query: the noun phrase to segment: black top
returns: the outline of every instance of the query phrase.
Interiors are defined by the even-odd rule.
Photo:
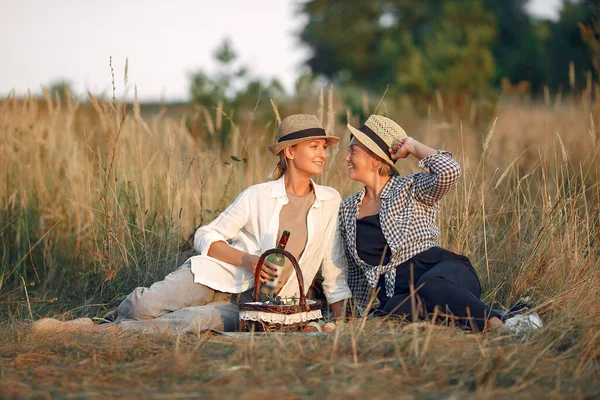
[[[381,227],[379,214],[376,214],[357,219],[356,226],[356,248],[358,256],[369,265],[376,266],[380,265],[382,255],[387,243],[382,231]],[[387,265],[391,257],[391,251],[388,245],[383,261],[382,265]]]

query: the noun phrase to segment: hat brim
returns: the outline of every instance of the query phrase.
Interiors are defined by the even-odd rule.
[[[347,126],[352,134],[360,143],[366,147],[373,153],[379,157],[387,164],[398,174],[399,172],[395,166],[394,162],[390,159],[389,154],[385,154],[385,152],[370,138],[364,133],[356,128],[355,128],[348,123]]]
[[[286,148],[302,142],[314,140],[326,140],[328,145],[333,145],[339,142],[340,138],[336,136],[310,136],[307,137],[279,142],[269,146],[268,148],[273,154],[277,155]]]

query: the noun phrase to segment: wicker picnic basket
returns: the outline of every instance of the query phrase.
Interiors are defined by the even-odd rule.
[[[287,251],[279,249],[270,249],[263,253],[259,259],[255,272],[255,280],[253,297],[254,302],[239,303],[240,330],[244,332],[253,331],[276,331],[281,332],[302,330],[310,321],[316,321],[322,318],[321,309],[321,302],[317,300],[307,300],[305,295],[303,274],[297,261],[293,255]],[[259,295],[260,281],[259,279],[261,268],[267,256],[274,253],[278,253],[282,254],[289,259],[296,272],[296,277],[298,281],[300,296],[297,304],[270,305],[266,302],[259,302]]]

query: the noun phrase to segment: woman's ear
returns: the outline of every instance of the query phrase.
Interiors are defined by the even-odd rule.
[[[294,159],[293,148],[293,146],[292,146],[285,148],[283,151],[286,158],[290,159]]]
[[[380,166],[382,162],[379,158],[372,157],[372,169],[374,170],[380,167]]]

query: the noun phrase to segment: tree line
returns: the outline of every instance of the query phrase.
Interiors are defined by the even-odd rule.
[[[302,75],[297,79],[293,95],[299,104],[304,97],[311,98],[316,90],[329,82],[342,89],[342,100],[354,114],[362,115],[360,101],[355,94],[357,89],[379,97],[386,92],[388,97],[409,96],[412,101],[428,103],[435,95],[449,102],[478,98],[492,99],[503,89],[525,91],[533,96],[540,95],[546,90],[556,93],[564,91],[578,91],[600,83],[600,6],[598,0],[564,0],[557,20],[535,18],[526,11],[529,0],[308,0],[299,4],[297,12],[307,19],[299,34],[299,40],[312,51],[305,63],[310,72]],[[241,113],[252,114],[252,120],[264,122],[272,119],[270,99],[283,100],[288,96],[283,86],[276,78],[253,76],[247,67],[240,64],[231,40],[223,39],[213,54],[217,67],[215,71],[197,70],[189,75],[189,90],[191,102],[201,107],[205,113],[225,116],[228,120],[239,119]],[[51,88],[62,94],[68,84],[61,82]],[[219,140],[226,142],[228,128],[224,125]],[[198,124],[190,119],[190,127]]]
[[[597,0],[565,0],[556,21],[534,18],[526,10],[528,0],[381,0],[368,2],[333,0],[309,0],[301,6],[301,12],[309,18],[300,35],[301,40],[311,48],[313,54],[306,62],[314,74],[321,75],[341,84],[354,84],[376,92],[381,92],[389,86],[390,90],[418,96],[428,96],[435,92],[483,95],[500,87],[502,79],[515,83],[522,81],[530,83],[532,93],[541,93],[544,85],[553,90],[585,87],[589,74],[598,83],[600,54],[600,31],[599,4]]]

